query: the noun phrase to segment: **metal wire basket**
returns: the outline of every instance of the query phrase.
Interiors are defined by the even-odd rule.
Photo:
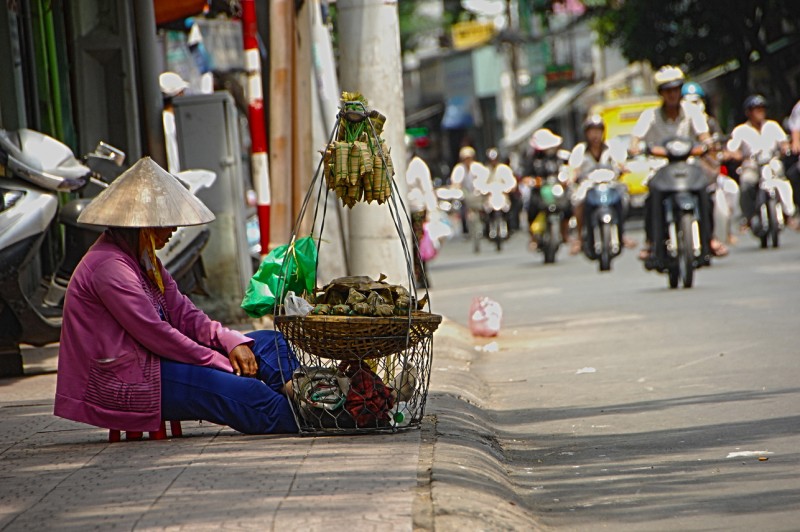
[[[275,316],[275,326],[286,338],[289,343],[311,355],[326,359],[341,360],[366,360],[393,355],[412,347],[434,332],[442,320],[441,316],[425,312],[413,312],[410,321],[405,317],[329,316]]]
[[[284,295],[279,294],[274,318],[275,328],[283,334],[300,364],[292,376],[293,398],[290,402],[301,435],[395,431],[407,428],[418,428],[422,420],[429,384],[433,350],[433,334],[443,319],[439,315],[409,308],[400,315],[386,317],[309,315],[303,316],[286,316],[282,304]],[[412,301],[430,301],[425,287],[425,298],[418,298],[413,276],[413,261],[419,256],[419,245],[411,230],[411,221],[393,179],[389,178],[392,193],[385,202],[397,230],[399,244],[403,249],[408,277],[408,292]],[[362,102],[343,102],[329,141],[334,140],[342,121],[355,120],[364,123],[384,167],[388,166],[382,143],[371,118],[376,113],[368,111]],[[316,193],[317,198],[313,226],[317,226],[317,217],[321,215],[320,234],[315,236],[319,250],[325,220],[327,200],[330,189],[321,177],[324,156],[320,161],[296,222],[291,241],[294,242],[310,199]],[[405,236],[404,225],[411,235],[411,247]]]

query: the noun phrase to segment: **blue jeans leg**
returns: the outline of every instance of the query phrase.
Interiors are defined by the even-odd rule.
[[[271,330],[249,332],[245,335],[255,341],[252,348],[258,363],[258,370],[257,377],[275,391],[281,391],[285,383],[291,379],[293,371],[298,367],[299,363],[286,340],[281,333]]]
[[[217,369],[180,363],[161,359],[162,399],[162,420],[203,420],[227,426],[245,434],[293,433],[298,431],[287,397],[259,379],[243,377]]]

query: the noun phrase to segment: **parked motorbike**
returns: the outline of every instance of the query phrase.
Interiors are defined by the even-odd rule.
[[[670,288],[677,288],[681,281],[685,288],[692,288],[695,269],[710,265],[710,252],[706,232],[700,229],[708,226],[709,207],[703,197],[708,184],[706,176],[700,166],[687,163],[688,158],[701,152],[699,147],[695,147],[690,139],[677,137],[667,140],[664,145],[668,164],[660,168],[649,181],[648,187],[654,199],[651,210],[653,242],[651,257],[645,263],[646,269],[668,274]]]
[[[751,222],[752,233],[760,240],[761,248],[767,248],[770,242],[774,248],[779,247],[779,235],[784,226],[784,218],[780,200],[779,181],[783,173],[783,167],[781,161],[771,154],[761,151],[754,155],[755,161],[758,166],[759,178],[755,206],[755,214]]]
[[[8,131],[0,129],[0,376],[22,374],[20,343],[41,346],[59,341],[63,298],[71,275],[85,253],[105,228],[77,223],[77,218],[91,198],[75,198],[59,208],[58,194],[80,192],[83,196],[96,194],[122,173],[125,153],[103,142],[80,162],[67,146],[49,136],[27,129]],[[202,288],[203,268],[199,255],[209,238],[209,229],[201,227],[180,228],[158,255],[185,294]],[[206,171],[192,171],[179,177],[188,182],[191,191],[212,183],[216,174]]]
[[[612,259],[620,254],[622,237],[621,231],[623,207],[623,196],[619,186],[615,182],[618,174],[608,166],[599,166],[588,173],[585,178],[590,184],[584,202],[585,221],[582,235],[583,251],[587,258],[599,261],[599,271],[610,271]]]
[[[562,225],[566,220],[569,209],[569,200],[566,182],[566,174],[555,174],[542,178],[537,177],[534,181],[534,185],[530,200],[536,202],[539,212],[532,224],[531,230],[537,243],[537,249],[544,254],[544,263],[549,264],[555,262],[557,252],[562,242]]]

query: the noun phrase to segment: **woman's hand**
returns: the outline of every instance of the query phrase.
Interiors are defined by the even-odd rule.
[[[245,344],[240,344],[233,349],[229,355],[229,359],[235,374],[247,377],[255,377],[258,369],[255,356],[250,348]]]

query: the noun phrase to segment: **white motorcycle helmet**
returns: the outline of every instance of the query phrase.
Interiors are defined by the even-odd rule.
[[[654,75],[654,82],[658,91],[682,86],[685,80],[685,76],[682,70],[675,66],[667,65],[659,69]]]

